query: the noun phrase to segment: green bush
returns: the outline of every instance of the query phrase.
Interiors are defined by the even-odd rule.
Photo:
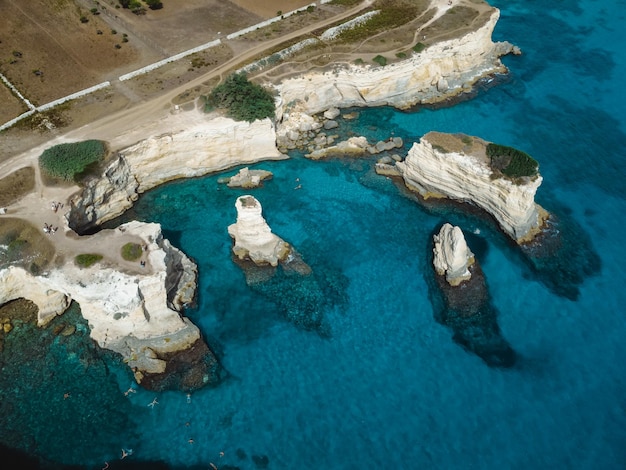
[[[214,88],[207,98],[206,103],[205,110],[216,108],[226,109],[229,116],[236,120],[252,122],[258,119],[262,119],[268,117],[274,117],[275,113],[275,105],[274,98],[271,93],[261,86],[248,81],[247,77],[245,73],[231,74],[223,83]]]
[[[39,157],[39,164],[42,171],[48,176],[65,180],[66,181],[78,181],[82,175],[90,166],[103,161],[107,151],[105,142],[97,140],[89,140],[80,142],[61,144],[46,149]]]
[[[414,52],[419,53],[423,51],[426,47],[426,45],[421,42],[418,42],[412,49]]]
[[[384,56],[380,55],[378,55],[372,59],[373,61],[377,63],[381,66],[385,66],[387,64],[387,60]]]
[[[159,0],[144,0],[147,5],[148,5],[150,9],[155,10],[157,10],[163,8],[163,5],[161,1]]]
[[[486,152],[490,159],[491,168],[512,179],[524,177],[531,177],[537,175],[538,171],[538,162],[524,152],[511,147],[490,143],[487,146]]]
[[[124,260],[129,261],[137,261],[142,255],[143,250],[140,244],[129,242],[122,247],[121,251],[121,255]]]
[[[75,264],[82,268],[87,268],[91,266],[102,259],[104,257],[99,254],[80,254],[75,257]]]

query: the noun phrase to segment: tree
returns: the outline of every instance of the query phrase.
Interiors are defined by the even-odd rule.
[[[274,98],[270,92],[261,86],[253,83],[248,80],[245,73],[231,74],[223,83],[214,88],[207,98],[207,104],[227,110],[229,116],[236,120],[252,122],[256,120],[274,116],[275,112],[275,105]]]

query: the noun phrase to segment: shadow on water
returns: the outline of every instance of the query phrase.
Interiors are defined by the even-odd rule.
[[[490,367],[501,367],[508,368],[515,365],[517,357],[516,353],[502,335],[497,320],[498,312],[491,302],[485,277],[480,267],[478,255],[475,262],[470,268],[471,278],[457,286],[450,286],[444,276],[438,275],[433,266],[433,236],[439,232],[441,225],[430,234],[427,248],[429,269],[425,269],[425,279],[428,286],[429,296],[433,307],[434,317],[437,322],[450,328],[453,333],[453,340],[460,345],[467,351],[477,355]],[[474,250],[470,240],[466,240],[470,249]],[[481,251],[480,246],[477,252]]]

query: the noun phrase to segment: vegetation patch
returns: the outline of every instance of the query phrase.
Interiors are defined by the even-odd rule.
[[[103,161],[107,153],[107,149],[104,141],[94,140],[89,140],[80,142],[61,144],[46,149],[39,158],[39,164],[41,169],[45,175],[54,179],[69,181],[79,182],[85,175],[90,166],[94,166]]]
[[[80,254],[75,257],[75,261],[76,265],[82,268],[87,268],[99,261],[102,260],[103,256],[99,254]]]
[[[245,73],[231,74],[224,82],[213,89],[206,99],[205,111],[209,111],[215,108],[225,109],[230,117],[236,120],[252,122],[258,119],[262,119],[268,117],[274,117],[275,113],[275,105],[274,98],[271,93],[260,85],[250,82]]]
[[[373,16],[365,22],[350,29],[342,31],[338,36],[338,40],[349,42],[356,42],[365,40],[378,33],[396,28],[405,24],[413,20],[420,11],[420,7],[413,2],[404,0],[378,0],[371,8],[380,10],[379,14]]]
[[[524,152],[514,148],[492,143],[488,143],[486,150],[487,155],[490,159],[490,165],[493,171],[503,175],[513,180],[524,177],[532,177],[537,175],[538,171],[538,162]]]
[[[419,53],[423,51],[426,47],[426,46],[424,43],[420,42],[418,42],[412,49],[414,52]]]
[[[332,5],[350,6],[354,6],[360,3],[363,0],[334,0],[329,3]]]
[[[124,260],[129,261],[136,261],[140,259],[142,255],[143,250],[140,244],[129,242],[122,247],[121,251],[121,255]]]
[[[387,58],[381,55],[378,55],[372,59],[375,62],[381,66],[385,66],[387,63]]]

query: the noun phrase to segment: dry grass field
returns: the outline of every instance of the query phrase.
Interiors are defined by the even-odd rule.
[[[137,49],[127,43],[122,44],[122,34],[115,35],[102,17],[91,14],[87,8],[77,6],[72,0],[35,0],[26,2],[17,0],[0,0],[0,9],[2,16],[0,23],[0,70],[34,105],[41,105],[106,80],[112,71],[142,59]],[[81,22],[81,17],[88,19],[85,23]],[[116,44],[120,44],[120,49],[115,48]]]
[[[236,5],[265,19],[268,19],[277,15],[279,11],[285,13],[299,8],[314,3],[314,0],[265,0],[261,1],[257,0],[230,0]]]
[[[287,11],[312,3],[305,0],[280,0],[266,1],[238,0],[234,2],[219,0],[165,0],[163,10],[148,10],[142,16],[118,7],[118,0],[95,1],[91,0],[0,0],[1,19],[0,24],[0,70],[34,105],[40,105],[108,80],[166,57],[210,41],[275,16],[278,10]],[[25,111],[18,101],[2,86],[0,97],[5,105],[0,112],[0,122],[5,122]],[[95,7],[97,14],[91,12]]]
[[[28,109],[24,103],[15,96],[12,93],[9,88],[0,83],[0,123],[4,123],[17,116],[27,111]]]

